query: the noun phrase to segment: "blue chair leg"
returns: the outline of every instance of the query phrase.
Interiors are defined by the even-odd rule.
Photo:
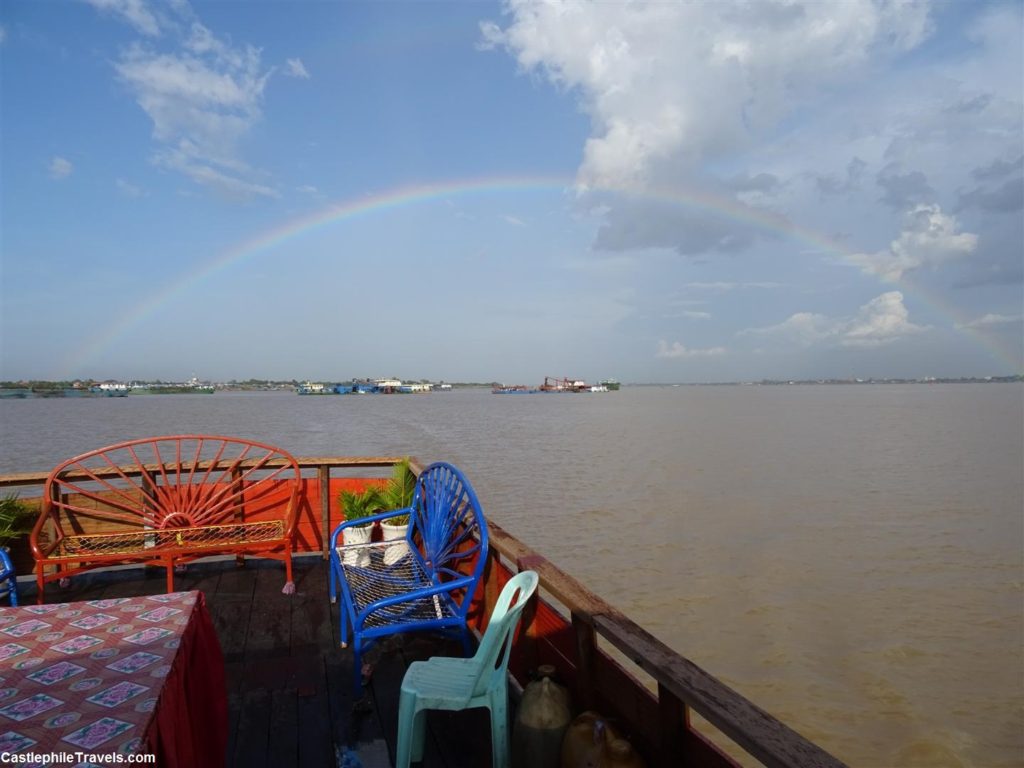
[[[353,675],[353,689],[354,699],[358,701],[363,696],[362,671],[362,657],[359,640],[357,637],[352,644],[353,654],[353,664],[354,668]]]
[[[340,603],[339,604],[339,627],[340,631],[339,636],[339,641],[343,648],[349,641],[348,632],[348,625],[347,621],[348,617],[347,613],[348,605],[343,595]]]
[[[329,595],[331,604],[335,604],[337,599],[336,584],[336,576],[334,560],[334,556],[332,553],[329,557]]]

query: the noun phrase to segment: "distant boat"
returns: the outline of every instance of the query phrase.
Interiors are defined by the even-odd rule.
[[[541,393],[543,390],[530,388],[525,385],[511,385],[511,386],[492,387],[492,394],[532,394]]]
[[[608,378],[610,379],[605,379],[599,382],[599,386],[604,386],[607,391],[620,391],[620,382],[613,378]]]
[[[544,383],[540,386],[540,390],[545,392],[568,393],[595,392],[600,392],[609,391],[605,385],[589,385],[585,381],[576,379],[549,377],[545,377]]]
[[[127,384],[112,382],[105,382],[98,385],[95,385],[90,388],[90,391],[98,395],[109,397],[127,397],[129,393],[129,388]]]
[[[304,384],[298,386],[296,390],[299,395],[326,395],[335,394],[335,389],[331,386],[320,383],[313,383],[308,381]]]

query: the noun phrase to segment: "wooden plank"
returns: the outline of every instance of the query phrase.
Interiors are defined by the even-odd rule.
[[[330,531],[330,467],[323,465],[317,467],[319,483],[321,510],[321,522],[322,556],[325,562],[328,558],[330,547],[329,539]]]
[[[293,573],[297,591],[287,599],[291,607],[291,628],[290,651],[292,656],[311,654],[318,655],[331,651],[333,635],[331,628],[331,612],[327,594],[327,566],[317,557],[303,557],[293,559]]]
[[[311,654],[302,658],[301,671],[296,681],[296,704],[298,716],[298,765],[303,766],[327,766],[335,764],[335,752],[332,734],[332,724],[329,717],[327,671],[323,659],[318,655]]]
[[[208,602],[210,615],[222,647],[222,652],[226,663],[242,663],[244,659],[252,606],[250,602],[244,602],[237,600],[213,600]]]
[[[255,573],[255,587],[253,593],[253,602],[245,651],[246,662],[268,657],[289,656],[291,645],[291,595],[282,594],[281,589],[284,582],[284,569],[280,564],[266,561],[252,561],[248,565]]]
[[[376,717],[376,711],[371,702],[369,706],[357,708],[352,692],[353,659],[351,649],[338,652],[325,660],[328,685],[328,702],[332,731],[333,743],[338,746],[354,747],[359,743],[383,738],[383,730]]]
[[[301,469],[311,469],[323,466],[338,468],[388,467],[401,461],[403,457],[295,457]],[[50,474],[48,470],[47,472],[7,473],[0,475],[0,488],[32,486],[43,486]],[[118,477],[118,472],[114,470],[107,470],[96,476],[107,477]],[[285,464],[280,460],[271,460],[265,465],[273,468]],[[85,477],[84,473],[67,474],[67,477],[81,479]],[[150,469],[156,469],[157,465],[146,465]],[[415,466],[422,468],[422,464],[417,460]]]
[[[839,768],[843,763],[784,724],[690,661],[684,658],[631,621],[598,616],[593,619],[599,632],[668,690],[724,733],[738,745],[769,768]]]
[[[388,637],[363,658],[372,658],[374,667],[370,683],[365,689],[376,711],[377,719],[383,730],[383,737],[388,743],[390,758],[394,760],[396,752],[398,720],[398,706],[401,685],[406,669],[400,647],[405,638],[400,635]]]
[[[297,695],[295,685],[291,683],[271,691],[271,711],[268,729],[267,765],[277,768],[291,768],[299,766]]]
[[[246,690],[244,685],[239,695],[237,729],[234,745],[234,751],[228,760],[235,765],[247,768],[261,768],[273,765],[267,761],[272,704],[271,692],[265,688],[255,686]],[[244,677],[249,678],[250,672],[247,668]]]
[[[226,747],[226,757],[228,764],[231,764],[237,748],[239,719],[241,714],[242,704],[242,682],[244,674],[244,664],[240,661],[229,662],[225,653],[225,681],[228,709],[228,739]]]

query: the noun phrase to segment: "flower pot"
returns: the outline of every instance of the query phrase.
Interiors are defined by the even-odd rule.
[[[372,524],[345,528],[343,532],[343,544],[341,554],[343,565],[362,567],[368,567],[370,563],[370,552],[369,548],[353,549],[346,549],[351,545],[366,544],[370,542],[373,529]]]
[[[384,542],[395,541],[384,548],[383,559],[385,565],[393,565],[409,554],[408,544],[405,540],[409,523],[395,524],[382,520],[381,527]]]

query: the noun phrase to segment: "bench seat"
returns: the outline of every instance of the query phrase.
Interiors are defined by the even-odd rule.
[[[226,546],[257,544],[281,539],[284,534],[285,524],[280,520],[250,523],[187,527],[160,530],[142,529],[135,532],[98,534],[66,535],[49,555],[50,560],[62,558],[77,559],[87,555],[92,558],[104,556],[132,555],[144,551],[151,555],[157,555],[161,550],[184,547],[197,550],[209,548],[221,549]]]

